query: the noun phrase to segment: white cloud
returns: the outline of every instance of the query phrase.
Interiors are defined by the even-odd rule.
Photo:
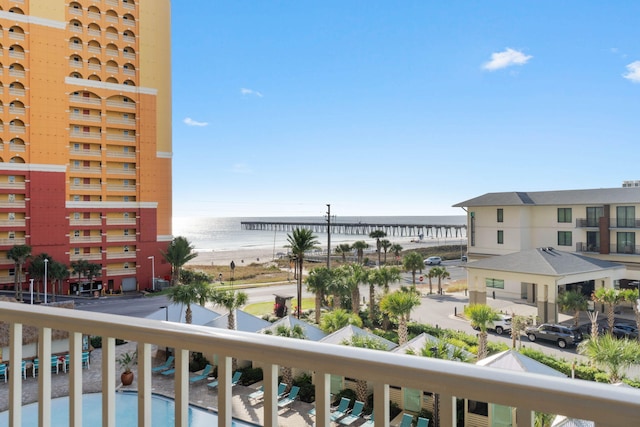
[[[510,48],[505,48],[507,49],[501,52],[492,53],[490,61],[483,64],[482,68],[489,71],[493,71],[515,65],[525,65],[532,57],[521,52]]]
[[[253,173],[253,171],[247,164],[243,163],[237,163],[232,166],[232,171],[233,173],[242,174],[249,174]]]
[[[186,125],[191,126],[196,126],[201,127],[208,126],[208,123],[206,122],[198,122],[188,117],[183,120],[183,121]]]
[[[251,89],[245,88],[241,88],[240,91],[242,95],[253,95],[259,97],[263,97],[262,93],[258,91],[255,91]]]
[[[628,71],[626,74],[623,74],[623,77],[635,83],[640,83],[640,61],[634,61],[626,66],[626,67]]]

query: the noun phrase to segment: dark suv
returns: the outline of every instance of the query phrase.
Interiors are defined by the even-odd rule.
[[[525,329],[525,333],[530,341],[536,341],[537,339],[555,342],[561,348],[565,348],[569,345],[575,345],[582,340],[582,334],[578,328],[555,324],[543,324],[536,326],[530,326]]]

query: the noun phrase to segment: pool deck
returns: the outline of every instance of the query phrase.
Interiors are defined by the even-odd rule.
[[[256,391],[256,387],[236,385],[233,389],[233,396],[232,405],[234,418],[253,423],[263,426],[263,402],[252,402],[248,397],[250,393]],[[279,418],[279,425],[292,427],[307,426],[314,426],[315,418],[307,414],[314,405],[297,400],[288,409],[280,411]],[[89,393],[102,392],[101,358],[101,349],[92,350],[89,369],[83,369],[83,393]],[[217,410],[217,391],[206,386],[208,381],[204,380],[190,384],[190,403],[197,406],[210,409]],[[174,398],[174,377],[153,373],[152,378],[152,392],[169,397]],[[34,378],[28,370],[26,380],[23,380],[23,404],[32,403],[38,401],[38,377]],[[61,371],[59,374],[52,373],[52,398],[68,396],[68,374]],[[0,380],[0,412],[8,410],[8,384]],[[135,343],[128,343],[116,347],[116,355],[129,351],[135,350]],[[138,386],[136,380],[129,386],[122,386],[118,376],[117,383],[118,389],[136,391]],[[358,422],[351,425],[356,426],[362,423]],[[135,367],[132,371],[137,374]]]

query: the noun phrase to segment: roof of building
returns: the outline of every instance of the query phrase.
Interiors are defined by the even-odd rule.
[[[265,330],[272,330],[274,333],[279,326],[284,326],[288,328],[292,328],[297,325],[301,326],[304,331],[306,339],[313,341],[318,341],[325,337],[327,334],[320,329],[306,322],[300,320],[292,316],[288,315],[280,319],[266,327],[257,332],[264,333]]]
[[[186,311],[186,305],[180,304],[168,304],[167,309],[161,308],[146,316],[147,319],[160,320],[164,321],[165,320],[178,323],[185,323]],[[196,304],[191,305],[192,317],[192,324],[197,325],[203,325],[211,321],[216,318],[220,317],[220,313],[214,311]]]
[[[377,340],[383,343],[387,348],[388,351],[398,346],[394,343],[379,336],[372,333],[366,331],[356,326],[352,325],[349,325],[325,337],[320,341],[325,343],[329,343],[341,345],[346,341],[350,341],[352,336],[367,336]]]
[[[612,262],[589,257],[570,252],[559,251],[549,247],[545,247],[517,252],[500,256],[496,256],[468,263],[467,268],[474,268],[498,271],[503,271],[552,276],[566,275],[600,271],[610,269],[625,269],[624,265]]]
[[[522,192],[511,192],[489,193],[453,205],[453,207],[507,206],[566,205],[585,205],[592,204],[596,205],[607,204],[621,204],[628,203],[637,204],[640,200],[640,187],[614,188],[552,191]]]
[[[488,357],[477,362],[476,365],[496,368],[514,371],[526,372],[559,377],[566,377],[566,375],[547,366],[512,349]]]
[[[421,333],[421,334],[401,345],[393,349],[392,352],[402,354],[415,354],[420,355],[422,351],[427,345],[432,346],[437,345],[442,341],[438,338],[426,333]],[[448,343],[446,345],[450,359],[456,349],[460,350],[468,359],[475,359],[475,355],[467,351]]]
[[[270,325],[270,322],[240,310],[235,309],[235,318],[236,330],[246,332],[256,332]],[[207,323],[203,326],[214,327],[224,329],[228,329],[229,312]]]

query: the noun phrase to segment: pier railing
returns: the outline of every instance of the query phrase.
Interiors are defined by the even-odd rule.
[[[332,234],[355,235],[360,235],[367,236],[372,232],[378,230],[382,230],[389,236],[411,237],[416,236],[443,238],[466,238],[466,225],[436,224],[398,224],[370,223],[348,223],[332,222],[330,225]],[[241,221],[241,229],[248,230],[292,232],[296,228],[308,229],[317,233],[328,233],[329,224],[325,222],[279,222],[257,221]]]
[[[188,360],[190,350],[218,356],[218,426],[232,426],[232,358],[262,362],[264,376],[264,426],[278,426],[279,418],[277,401],[278,365],[302,368],[314,373],[316,417],[316,426],[330,426],[330,376],[335,375],[366,379],[374,388],[373,404],[376,426],[389,426],[389,386],[431,391],[439,395],[440,426],[456,427],[456,398],[465,398],[517,408],[519,427],[533,426],[532,410],[594,421],[596,427],[625,427],[637,424],[640,407],[640,391],[606,384],[484,367],[476,365],[394,353],[259,334],[144,319],[133,321],[127,317],[59,308],[0,302],[0,321],[7,322],[10,336],[7,355],[10,361],[22,360],[22,324],[37,327],[39,331],[38,354],[40,360],[50,360],[52,328],[69,331],[70,374],[69,383],[70,426],[82,426],[82,334],[102,336],[102,426],[109,427],[115,426],[115,388],[116,382],[115,337],[138,343],[138,426],[152,426],[152,345],[175,348],[175,426],[188,426],[189,380]],[[39,375],[39,426],[51,426],[51,371],[43,368]],[[22,376],[13,372],[9,377],[9,396],[10,426],[21,426]]]

